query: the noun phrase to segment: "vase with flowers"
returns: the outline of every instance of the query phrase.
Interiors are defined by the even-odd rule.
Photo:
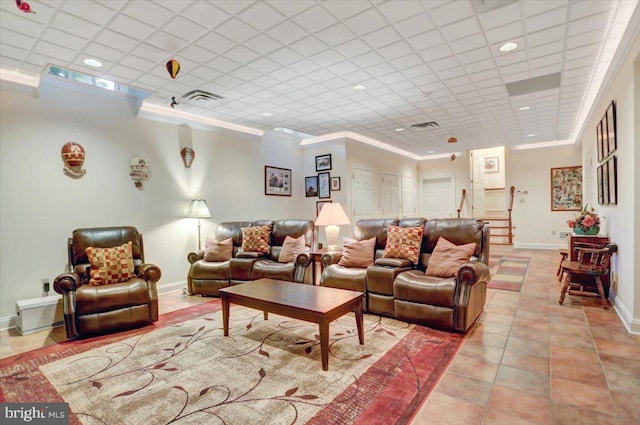
[[[567,221],[568,226],[578,235],[595,235],[599,233],[601,220],[593,207],[589,209],[587,204],[575,218]]]

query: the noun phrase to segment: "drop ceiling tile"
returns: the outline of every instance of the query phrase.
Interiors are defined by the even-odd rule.
[[[268,54],[269,60],[274,63],[278,63],[285,66],[301,60],[303,56],[289,48],[285,47],[277,50]]]
[[[216,33],[221,34],[230,39],[235,41],[237,43],[241,43],[248,39],[253,37],[258,34],[258,31],[237,18],[231,18],[216,28]]]
[[[216,33],[209,32],[195,42],[196,45],[200,47],[211,51],[217,54],[221,54],[228,50],[232,47],[236,45],[233,41]]]
[[[319,4],[298,14],[294,18],[296,22],[302,27],[313,33],[317,32],[338,22],[336,18],[328,12]]]
[[[115,12],[114,10],[106,7],[98,3],[82,2],[73,2],[69,3],[62,3],[59,9],[76,16],[84,20],[100,25],[104,25],[114,16]]]
[[[241,12],[237,15],[241,20],[262,31],[264,31],[280,23],[286,19],[286,16],[276,10],[267,2],[256,2]]]
[[[252,81],[252,83],[258,86],[263,88],[267,88],[276,86],[279,82],[279,81],[267,75],[263,75],[262,77],[257,78]]]
[[[85,56],[96,58],[102,62],[107,67],[115,63],[121,59],[124,55],[123,53],[108,46],[97,43],[92,43],[84,49]]]
[[[605,28],[607,20],[606,18],[598,15],[594,15],[585,18],[570,22],[567,26],[568,26],[568,35],[569,37],[583,34],[588,33],[594,30],[599,30]]]
[[[212,4],[207,2],[197,1],[192,3],[187,7],[181,11],[181,14],[187,18],[209,29],[215,28],[216,27],[228,19],[229,19],[230,15]]]
[[[422,58],[416,54],[411,53],[402,57],[394,59],[392,62],[393,66],[399,70],[406,70],[415,66],[424,65]]]
[[[137,56],[148,60],[152,62],[158,63],[158,66],[164,68],[165,63],[164,62],[170,58],[167,52],[163,50],[148,44],[143,43],[136,47],[131,53]]]
[[[118,62],[126,67],[138,70],[144,72],[157,65],[157,63],[146,60],[132,55],[124,56],[124,57]]]
[[[241,45],[239,45],[225,52],[224,57],[229,60],[236,62],[239,64],[247,64],[262,56],[260,54]]]
[[[130,81],[135,79],[141,75],[141,71],[133,69],[120,65],[115,65],[109,69],[109,75],[114,76],[117,81],[127,83]]]
[[[191,42],[203,36],[208,30],[205,26],[200,25],[195,22],[181,16],[175,16],[163,25],[163,30],[183,40]]]
[[[304,75],[315,71],[320,68],[318,64],[307,59],[303,59],[299,61],[289,65],[289,68],[300,75]]]
[[[3,27],[0,30],[0,38],[1,42],[0,47],[0,57],[3,53],[3,49],[5,45],[26,50],[27,52],[32,48],[36,41],[37,40],[33,37],[11,31]],[[50,28],[46,30],[43,38],[51,40],[56,38],[56,36],[62,36],[62,38],[68,35],[72,44],[78,44],[83,45],[86,40],[73,36],[67,34],[57,30]]]
[[[307,32],[297,24],[289,20],[287,20],[264,33],[286,45],[294,42],[307,36]]]
[[[360,70],[360,68],[348,60],[345,60],[330,66],[326,69],[337,75],[344,75]]]
[[[377,53],[372,51],[365,54],[352,58],[352,62],[365,69],[372,66],[376,65],[385,61],[384,58]]]
[[[160,26],[166,22],[172,15],[172,11],[160,5],[161,4],[145,1],[147,2],[129,2],[121,11],[130,18],[133,18],[139,22],[154,26]]]
[[[361,13],[367,9],[371,8],[371,3],[367,1],[363,0],[351,0],[347,2],[332,1],[330,2],[324,2],[323,7],[329,11],[333,15],[342,20],[346,19],[354,15]]]
[[[198,63],[198,64],[205,63],[214,58],[216,54],[208,50],[202,48],[195,44],[191,44],[179,51],[178,54],[180,57],[185,58]],[[195,66],[191,69],[194,69],[198,66]]]
[[[372,47],[377,48],[388,45],[402,39],[392,26],[385,26],[362,37],[362,40],[368,45]]]
[[[486,38],[490,44],[494,44],[512,40],[521,37],[524,33],[524,29],[522,23],[519,21],[508,24],[502,26],[485,31]]]
[[[487,46],[483,37],[473,37],[468,37],[457,40],[450,43],[450,47],[457,53],[461,53],[481,48]]]
[[[361,36],[378,30],[379,29],[388,25],[384,17],[375,9],[371,8],[350,18],[346,19],[345,23],[352,31]]]
[[[10,58],[7,62],[12,63],[19,63],[23,61],[27,56],[27,50],[4,44],[0,48],[0,53],[2,58]],[[15,65],[17,69],[20,65]],[[12,66],[7,67],[12,69]]]
[[[100,26],[96,24],[77,17],[64,12],[59,11],[59,12],[55,14],[51,22],[51,26],[62,31],[68,31],[71,27],[75,33],[80,34],[87,38],[92,38],[100,30]],[[3,26],[5,26],[5,22],[3,21]],[[35,32],[39,33],[40,31]]]
[[[473,15],[473,11],[469,2],[448,2],[436,7],[434,3],[429,1],[422,4],[428,3],[429,13],[435,23],[436,22],[440,27],[467,18]]]
[[[316,54],[320,52],[324,51],[328,48],[327,44],[323,42],[318,38],[312,35],[304,38],[289,45],[289,47],[303,55],[308,57]]]
[[[125,15],[117,15],[115,19],[110,23],[109,28],[114,31],[115,31],[139,41],[144,40],[154,32],[154,27],[151,26]]]
[[[440,30],[446,40],[451,42],[463,38],[471,36],[478,37],[482,37],[480,25],[479,27],[476,17],[474,16],[455,23],[441,27]]]
[[[560,41],[564,39],[566,31],[566,25],[564,24],[536,32],[530,32],[525,35],[527,48],[531,48],[536,46],[545,45],[555,41]]]
[[[425,16],[423,9],[419,2],[411,1],[403,1],[401,2],[385,2],[377,5],[378,10],[391,22],[394,23],[411,17],[415,15],[420,15]]]
[[[182,39],[175,36],[171,33],[162,30],[158,30],[146,39],[146,43],[150,45],[154,46],[166,52],[170,55],[186,46],[186,42]]]
[[[386,60],[392,61],[396,58],[405,56],[415,51],[404,41],[399,41],[397,42],[378,49],[378,51]]]
[[[478,15],[478,18],[482,26],[485,30],[520,20],[520,4],[516,1],[505,6],[494,9]]]

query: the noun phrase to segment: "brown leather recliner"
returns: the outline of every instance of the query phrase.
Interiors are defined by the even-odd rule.
[[[81,338],[125,330],[146,325],[158,320],[157,283],[161,276],[161,271],[156,265],[144,263],[143,238],[134,226],[76,229],[68,240],[68,252],[70,272],[59,275],[54,281],[54,289],[63,296],[63,305],[66,334],[69,339]],[[121,245],[129,241],[132,241],[132,251],[135,277],[123,282],[97,286],[89,284],[90,274],[90,264],[86,251],[88,247],[108,248]]]

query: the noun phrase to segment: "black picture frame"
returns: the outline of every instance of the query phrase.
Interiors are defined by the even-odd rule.
[[[597,168],[597,179],[598,199],[598,203],[601,205],[605,204],[604,203],[604,197],[603,176],[603,165],[599,165]]]
[[[332,169],[332,159],[331,154],[327,154],[323,155],[320,155],[315,157],[315,168],[317,172],[323,171],[327,171]]]
[[[321,199],[326,199],[331,197],[330,182],[330,172],[318,173],[318,197]]]
[[[598,163],[602,162],[605,156],[606,151],[604,147],[602,128],[603,126],[603,121],[601,120],[597,126],[596,131],[596,138],[598,159]]]
[[[608,145],[607,149],[607,153],[610,154],[614,153],[617,149],[616,120],[616,114],[615,101],[611,101],[608,107],[606,112],[606,116],[607,128],[606,127]]]
[[[331,182],[330,189],[332,192],[335,191],[340,191],[341,189],[341,182],[340,177],[331,177]]]
[[[279,168],[280,167],[264,166],[265,171],[264,172],[265,176],[264,180],[265,190],[265,195],[282,196],[292,196],[292,173],[291,169]]]
[[[305,196],[308,197],[317,197],[318,195],[318,176],[307,176],[309,177],[305,177]]]
[[[607,168],[608,172],[609,196],[608,203],[612,205],[617,205],[618,203],[617,173],[617,159],[615,155],[612,155],[607,161],[608,166]]]
[[[332,201],[330,200],[325,200],[323,201],[316,201],[316,217],[319,215],[320,211],[325,204],[332,203]]]

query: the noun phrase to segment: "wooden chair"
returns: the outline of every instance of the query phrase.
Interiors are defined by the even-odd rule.
[[[603,308],[608,309],[608,302],[605,296],[601,276],[608,275],[610,268],[610,260],[613,253],[617,251],[617,245],[613,244],[608,244],[603,248],[583,247],[576,247],[577,258],[576,261],[564,260],[561,266],[561,274],[567,273],[564,282],[559,300],[559,304],[563,303],[567,291],[570,295],[593,296],[600,297]],[[581,280],[580,284],[572,280],[577,275],[590,277],[593,278],[597,292],[585,290],[585,283]]]

